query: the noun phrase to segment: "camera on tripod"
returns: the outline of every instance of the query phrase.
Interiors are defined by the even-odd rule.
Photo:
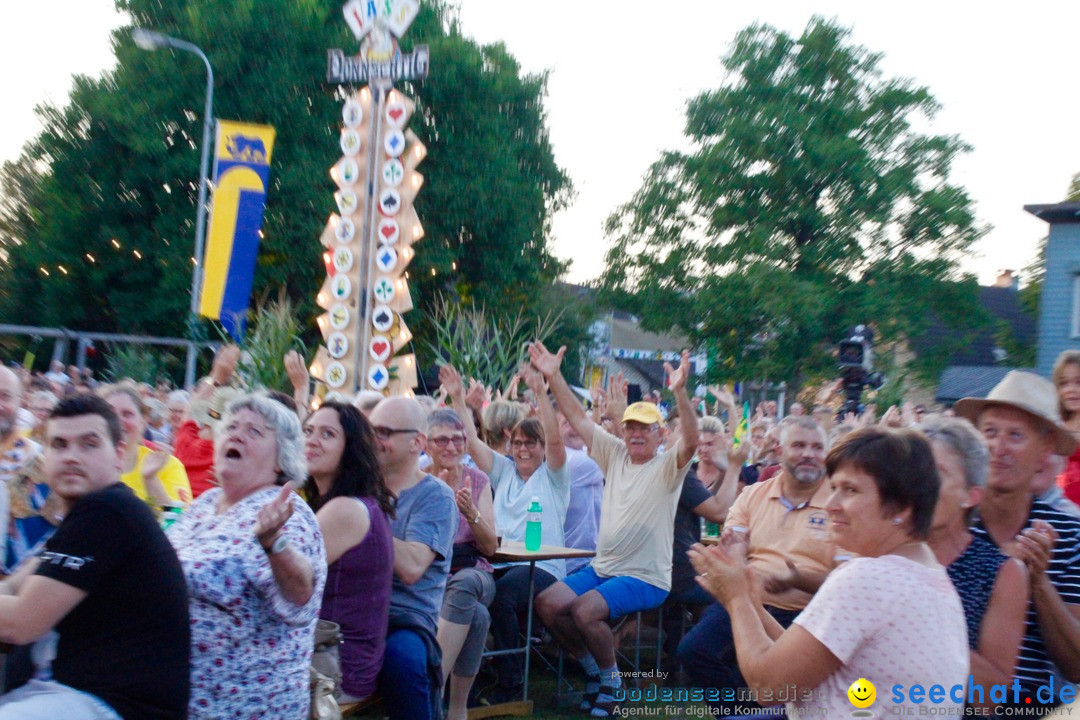
[[[865,408],[861,400],[863,388],[879,389],[885,382],[885,377],[882,373],[874,371],[873,348],[873,331],[865,325],[861,324],[855,327],[848,337],[838,343],[838,363],[845,396],[845,401],[838,412],[838,418],[842,419],[848,413],[861,414]]]

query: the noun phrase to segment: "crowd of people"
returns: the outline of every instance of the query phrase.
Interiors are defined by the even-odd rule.
[[[709,387],[716,411],[689,393],[690,357],[665,367],[671,407],[656,394],[628,404],[626,381],[615,375],[586,408],[561,372],[563,353],[533,342],[513,389],[497,395],[445,364],[436,397],[329,396],[310,404],[307,370],[298,354],[283,359],[294,393],[248,391],[235,378],[240,349],[223,346],[206,377],[188,392],[127,381],[99,386],[89,374],[55,364],[44,374],[0,367],[0,521],[5,579],[0,582],[0,641],[6,644],[0,718],[307,718],[312,702],[316,629],[325,623],[341,634],[332,694],[341,705],[379,699],[390,718],[462,720],[478,697],[493,703],[521,697],[522,657],[505,651],[527,645],[521,615],[532,604],[545,631],[583,670],[582,714],[615,717],[625,694],[617,660],[619,620],[664,607],[665,663],[678,681],[711,690],[705,699],[725,712],[852,711],[849,689],[869,679],[880,693],[870,713],[881,718],[922,702],[893,689],[919,683],[963,690],[943,696],[940,707],[1055,706],[1072,699],[1080,662],[1080,353],[1064,353],[1049,379],[1014,370],[985,398],[966,398],[942,414],[911,406],[837,418],[829,406],[763,403],[743,433],[736,398],[725,388]],[[500,543],[525,542],[534,505],[542,506],[541,544],[589,551],[592,559],[496,562]],[[491,683],[476,688],[487,651],[492,651]],[[718,535],[703,545],[703,525],[716,525]]]

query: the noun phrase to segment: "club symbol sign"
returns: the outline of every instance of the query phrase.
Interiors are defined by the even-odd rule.
[[[381,246],[376,254],[376,264],[380,271],[388,273],[392,271],[396,268],[398,260],[397,252],[392,247],[386,246]]]
[[[359,126],[363,121],[364,114],[362,105],[357,100],[349,100],[344,104],[342,114],[344,124],[348,128],[353,129]]]
[[[341,359],[348,353],[349,343],[343,332],[335,332],[330,335],[327,342],[327,349],[331,356],[336,359]]]
[[[351,293],[351,283],[347,275],[335,275],[332,281],[332,294],[338,299],[347,299]]]
[[[401,203],[400,195],[396,189],[388,188],[381,193],[379,199],[379,208],[382,213],[387,216],[393,216],[397,214],[400,209]]]
[[[369,384],[373,389],[381,391],[386,388],[389,380],[389,374],[384,365],[380,363],[376,363],[369,368],[368,375],[368,380]]]
[[[393,282],[384,277],[378,279],[374,286],[373,292],[376,298],[380,303],[387,304],[393,300],[395,292]]]
[[[378,238],[381,243],[388,245],[392,245],[396,243],[400,236],[400,227],[396,220],[389,218],[385,218],[379,221],[378,230]]]
[[[361,138],[359,133],[353,129],[346,129],[341,133],[340,146],[343,154],[349,157],[353,157],[359,152],[361,145]]]
[[[398,187],[403,179],[404,169],[402,162],[396,158],[390,158],[384,164],[382,170],[382,176],[384,184],[391,187]]]
[[[389,359],[392,349],[392,344],[386,337],[377,335],[373,336],[369,344],[369,353],[373,360],[377,362],[382,363]]]
[[[385,332],[389,331],[393,324],[394,320],[394,315],[391,309],[385,305],[375,305],[372,316],[372,326],[379,332]]]
[[[343,189],[334,195],[340,211],[342,215],[351,215],[356,211],[358,202],[358,197],[354,190],[348,189]]]
[[[384,150],[388,156],[395,158],[401,155],[405,148],[405,140],[404,135],[401,130],[395,129],[386,134],[384,141]]]
[[[396,129],[402,128],[407,120],[407,114],[405,104],[400,101],[387,104],[385,114],[385,118],[389,126]]]
[[[339,247],[334,251],[333,258],[333,265],[338,272],[348,272],[352,268],[354,260],[354,256],[351,250],[346,247]]]
[[[342,362],[334,361],[327,366],[326,375],[326,382],[332,388],[339,388],[344,385],[347,378],[347,372]]]
[[[329,312],[329,321],[332,328],[336,330],[343,330],[348,326],[350,315],[348,307],[340,302],[332,306]]]
[[[341,243],[348,243],[352,241],[355,236],[355,224],[353,220],[346,217],[339,219],[335,232],[336,239]]]

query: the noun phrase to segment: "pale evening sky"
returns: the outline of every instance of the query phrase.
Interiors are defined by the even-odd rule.
[[[702,90],[718,86],[723,74],[719,59],[738,30],[755,21],[766,22],[797,35],[814,14],[837,19],[852,29],[854,41],[882,54],[885,74],[908,77],[928,87],[943,106],[931,129],[939,133],[958,134],[975,149],[957,163],[952,177],[975,197],[979,220],[994,227],[964,266],[986,285],[1001,268],[1021,269],[1028,264],[1047,225],[1022,211],[1023,204],[1060,201],[1074,172],[1080,171],[1080,135],[1073,120],[1080,115],[1080,94],[1073,90],[1074,36],[1080,24],[1080,4],[1035,0],[995,10],[983,3],[916,0],[901,5],[849,0],[760,0],[754,4],[691,0],[675,3],[602,0],[460,0],[463,31],[483,43],[502,40],[528,73],[549,70],[548,124],[557,161],[569,174],[578,192],[571,207],[555,217],[553,232],[555,254],[574,261],[568,279],[583,282],[600,273],[606,246],[601,224],[611,211],[631,197],[645,171],[662,149],[680,146],[685,102]],[[110,0],[54,0],[48,3],[4,3],[0,8],[0,63],[5,69],[5,112],[0,120],[0,160],[12,159],[39,128],[32,107],[41,102],[65,103],[74,73],[95,75],[114,64],[109,45],[109,30],[125,22]],[[438,74],[438,57],[432,57],[432,72]]]

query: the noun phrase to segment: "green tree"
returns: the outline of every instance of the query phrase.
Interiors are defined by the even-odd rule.
[[[9,322],[184,336],[188,303],[205,74],[199,58],[187,53],[139,51],[130,40],[130,28],[120,28],[112,38],[118,67],[99,78],[78,77],[67,106],[40,108],[45,129],[1,175],[5,196],[0,208],[0,314]],[[546,76],[525,75],[503,45],[481,46],[465,37],[445,5],[425,2],[404,43],[427,43],[431,47],[432,77],[404,90],[418,99],[420,111],[411,125],[430,150],[421,170],[428,179],[416,202],[426,233],[409,273],[419,311],[406,319],[421,332],[426,301],[437,291],[451,290],[490,305],[518,304],[538,315],[535,300],[566,267],[552,255],[547,241],[551,215],[569,198],[569,180],[555,163],[545,127]],[[329,167],[338,159],[339,91],[324,84],[327,47],[356,48],[337,4],[313,0],[265,0],[222,3],[211,0],[117,0],[118,9],[130,13],[133,23],[194,42],[205,50],[215,70],[215,117],[273,124],[278,130],[254,289],[256,297],[284,287],[313,341],[314,296],[323,279],[319,236],[333,205]]]
[[[610,217],[606,228],[613,243],[602,280],[604,290],[652,329],[678,329],[697,341],[708,340],[718,349],[717,379],[766,378],[799,383],[834,370],[833,345],[856,323],[872,323],[883,345],[919,335],[936,315],[955,326],[978,314],[974,279],[958,275],[958,261],[985,231],[977,225],[970,196],[947,179],[952,161],[968,147],[956,137],[919,134],[911,123],[931,118],[939,107],[929,91],[904,80],[883,78],[879,65],[881,56],[851,43],[847,29],[815,17],[797,39],[763,24],[741,30],[723,61],[728,77],[720,88],[702,93],[689,102],[686,115],[687,152],[667,151],[653,164],[633,198]],[[949,348],[919,359],[924,373],[942,362]]]

